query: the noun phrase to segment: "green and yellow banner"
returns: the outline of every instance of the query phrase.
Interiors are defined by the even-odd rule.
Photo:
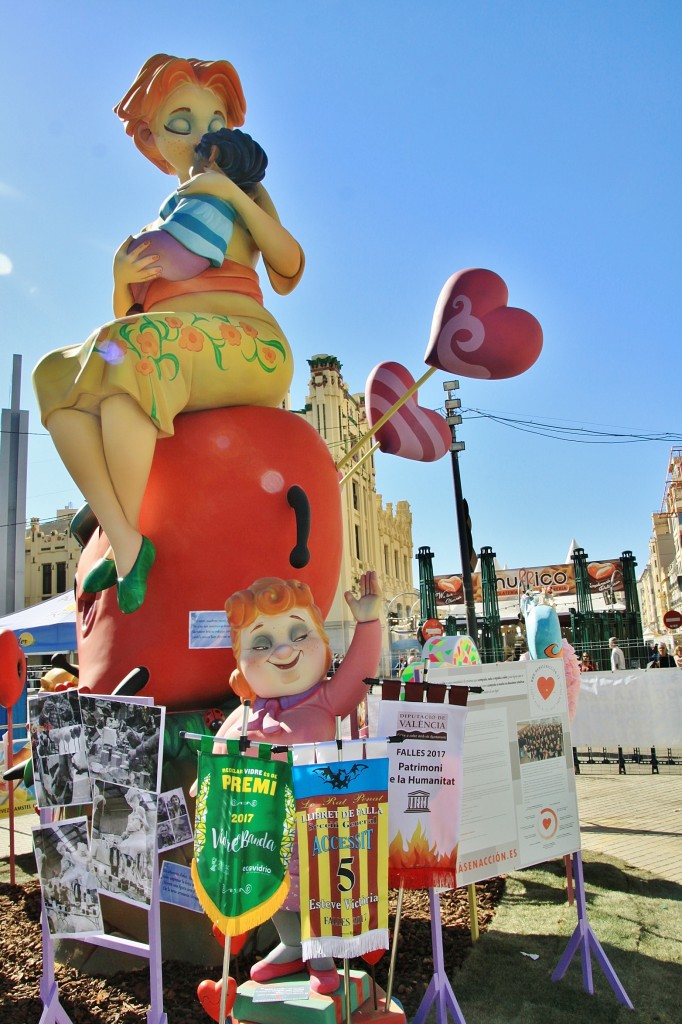
[[[236,936],[268,920],[284,901],[289,890],[288,866],[295,836],[295,812],[290,763],[272,760],[270,745],[259,744],[257,756],[247,756],[239,750],[239,740],[229,740],[218,748],[226,753],[214,753],[214,737],[202,737],[199,755],[198,790],[196,807],[194,857],[192,875],[198,899],[210,919],[225,935]]]

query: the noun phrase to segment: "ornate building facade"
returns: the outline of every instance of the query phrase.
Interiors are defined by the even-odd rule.
[[[670,633],[662,620],[666,612],[672,610],[682,612],[682,448],[677,447],[671,450],[661,509],[652,515],[652,533],[649,543],[650,557],[638,583],[643,629],[655,635]]]
[[[361,573],[376,568],[384,594],[384,671],[388,673],[390,666],[387,609],[391,609],[392,617],[405,619],[414,590],[413,569],[412,516],[406,499],[384,505],[381,495],[377,494],[373,456],[363,460],[361,452],[345,469],[347,477],[342,489],[342,506],[344,541],[339,585],[326,625],[332,648],[338,654],[345,653],[353,634],[353,619],[343,597],[344,591],[356,589]],[[301,412],[326,442],[332,456],[337,462],[368,429],[364,398],[364,394],[352,394],[343,379],[341,363],[334,355],[320,354],[308,360],[311,372],[305,406]]]
[[[73,589],[77,562],[80,555],[80,547],[70,531],[69,525],[77,510],[71,506],[57,511],[55,519],[41,523],[38,518],[32,518],[25,536],[25,606],[30,606]]]

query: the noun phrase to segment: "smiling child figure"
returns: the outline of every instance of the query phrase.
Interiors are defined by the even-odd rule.
[[[359,598],[348,591],[344,596],[357,624],[348,652],[333,676],[326,678],[333,657],[323,623],[308,586],[295,580],[264,578],[232,596],[225,604],[237,666],[229,683],[242,700],[253,701],[247,725],[247,738],[255,743],[288,744],[329,741],[335,737],[335,716],[345,717],[356,709],[367,692],[364,679],[376,673],[381,651],[380,611],[382,596],[375,571],[361,576]],[[298,861],[295,851],[289,866],[292,887],[283,908],[272,915],[281,943],[250,970],[253,981],[265,981],[308,969],[312,990],[326,994],[337,989],[339,979],[331,958],[302,961],[298,880]],[[239,738],[243,715],[239,708],[221,726],[216,738]],[[217,753],[225,748],[216,744]]]

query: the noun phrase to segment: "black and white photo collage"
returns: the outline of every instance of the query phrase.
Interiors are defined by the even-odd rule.
[[[150,904],[159,819],[165,825],[170,821],[168,804],[164,798],[158,816],[165,710],[142,698],[80,694],[74,689],[61,692],[35,694],[27,699],[36,801],[40,810],[71,808],[76,817],[70,820],[46,821],[34,828],[34,845],[45,901],[53,908],[47,919],[53,936],[102,930],[98,894],[103,892],[121,900],[142,905]],[[179,821],[171,845],[180,845],[184,827]],[[91,804],[91,835],[81,809]]]

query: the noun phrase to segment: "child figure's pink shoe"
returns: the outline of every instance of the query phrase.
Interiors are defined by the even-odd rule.
[[[311,990],[319,994],[330,994],[336,991],[339,985],[339,975],[336,969],[330,970],[318,970],[311,966],[309,961],[306,965],[310,978],[310,986]]]
[[[250,971],[250,976],[251,980],[261,983],[277,978],[301,972],[305,970],[304,960],[298,959],[282,963],[271,963],[265,959],[253,965]]]

